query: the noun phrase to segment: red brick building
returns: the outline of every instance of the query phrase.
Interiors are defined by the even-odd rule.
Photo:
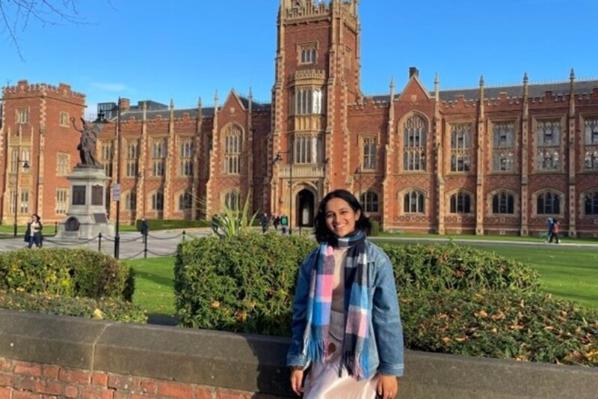
[[[356,0],[321,2],[282,0],[278,21],[278,42],[272,104],[259,104],[232,91],[221,104],[217,97],[212,108],[180,109],[146,100],[133,107],[128,100],[122,100],[118,119],[116,103],[100,105],[109,122],[100,134],[99,158],[110,175],[121,181],[121,217],[131,222],[141,217],[173,219],[207,217],[222,211],[224,205],[239,206],[249,197],[254,211],[291,215],[291,226],[310,225],[317,203],[330,188],[346,188],[359,195],[369,214],[387,229],[410,231],[498,233],[526,235],[545,230],[547,217],[559,218],[563,231],[573,235],[598,235],[598,81],[577,81],[572,70],[567,82],[551,84],[530,84],[526,75],[520,86],[486,87],[482,78],[478,87],[467,90],[441,90],[438,78],[432,90],[422,85],[416,68],[411,68],[407,85],[399,92],[392,83],[386,95],[364,95],[360,89],[360,26]],[[8,140],[14,140],[15,126],[9,118],[18,108],[12,94],[17,88],[7,88],[4,95],[2,165],[10,165]],[[4,199],[2,214],[6,223],[11,174],[5,171],[1,176]],[[59,218],[49,198],[44,215],[46,219]]]

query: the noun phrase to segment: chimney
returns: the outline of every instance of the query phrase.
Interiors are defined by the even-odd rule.
[[[419,70],[415,67],[411,66],[413,67],[409,67],[409,78],[415,77],[419,77]]]
[[[127,111],[130,109],[130,100],[127,98],[120,98],[120,104],[119,104],[121,113],[122,112]]]

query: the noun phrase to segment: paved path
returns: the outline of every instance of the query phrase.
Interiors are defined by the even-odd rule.
[[[566,237],[561,244],[550,244],[539,241],[530,241],[467,239],[436,237],[407,237],[396,236],[392,237],[374,237],[374,241],[384,242],[429,243],[444,243],[453,242],[463,245],[469,245],[485,247],[519,247],[542,248],[549,250],[560,248],[567,249],[598,249],[598,242],[567,242]],[[148,239],[147,257],[167,256],[174,255],[177,246],[183,239],[183,230],[166,230],[150,232]],[[120,253],[120,259],[139,259],[145,256],[142,236],[137,232],[125,232],[121,234]],[[75,241],[68,241],[47,237],[44,241],[44,247],[60,247],[64,248],[85,247],[97,251],[99,247],[98,239]],[[0,251],[19,249],[25,247],[22,237],[15,239],[0,239]],[[212,232],[209,228],[185,229],[185,239],[206,236]],[[114,237],[104,237],[101,243],[101,252],[114,256]]]
[[[147,257],[152,257],[174,255],[177,245],[184,239],[205,236],[211,232],[206,228],[201,229],[186,229],[183,238],[183,230],[169,230],[150,232],[148,238],[147,253]],[[63,240],[52,237],[46,237],[44,240],[44,247],[51,247],[70,248],[81,247],[96,250],[101,249],[102,252],[110,255],[114,255],[114,237],[103,237],[101,243],[101,248],[98,238],[90,240],[80,240],[76,241],[68,240]],[[120,259],[144,258],[144,245],[142,237],[139,232],[123,232],[120,236]],[[12,250],[23,248],[27,246],[22,237],[15,239],[0,239],[0,251]]]

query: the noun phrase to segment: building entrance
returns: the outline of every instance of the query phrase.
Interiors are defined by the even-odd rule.
[[[296,216],[297,226],[302,227],[311,227],[313,226],[315,211],[314,213],[315,201],[314,194],[310,190],[304,189],[297,194],[297,199],[298,205],[297,212]]]

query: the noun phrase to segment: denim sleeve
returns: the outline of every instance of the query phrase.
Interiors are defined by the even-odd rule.
[[[302,354],[303,350],[303,339],[306,323],[306,314],[309,291],[311,271],[313,266],[313,262],[317,253],[317,249],[305,259],[299,269],[292,309],[292,325],[291,329],[292,335],[292,340],[287,355],[287,366],[306,366],[308,359]]]
[[[402,376],[404,369],[404,345],[398,298],[392,266],[387,256],[382,252],[376,258],[376,273],[374,279],[374,289],[372,318],[373,326],[380,362],[378,372],[382,374],[389,375]]]

